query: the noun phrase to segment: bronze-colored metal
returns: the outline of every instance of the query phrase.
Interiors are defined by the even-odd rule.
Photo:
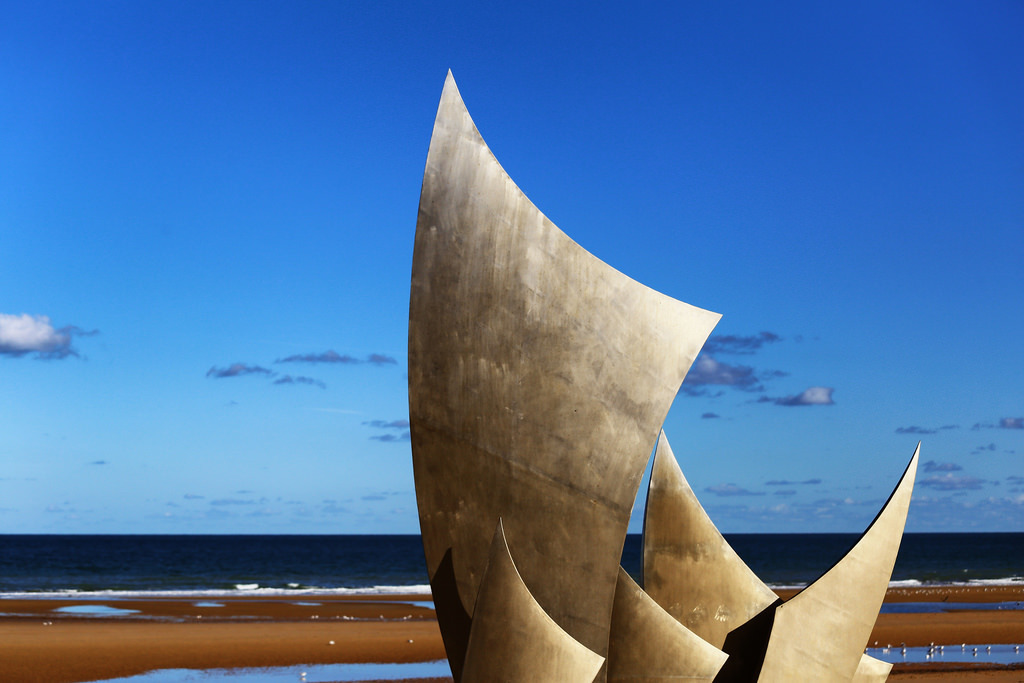
[[[452,662],[464,651],[465,616],[472,615],[496,522],[503,517],[506,539],[519,571],[543,610],[573,637],[594,652],[605,655],[621,550],[639,481],[658,432],[684,376],[720,316],[669,298],[621,274],[578,246],[539,211],[504,172],[478,133],[449,74],[442,94],[426,164],[414,247],[409,330],[409,389],[413,463],[424,548],[441,630]]]
[[[469,638],[462,680],[466,683],[510,683],[514,682],[559,683],[591,683],[603,665],[605,658],[584,647],[563,630],[545,613],[521,578],[511,555],[499,520],[490,551],[487,567],[482,578]]]
[[[853,549],[824,575],[784,604],[739,558],[712,523],[683,476],[665,434],[660,435],[649,488],[644,530],[644,590],[662,607],[698,635],[731,655],[718,677],[720,683],[737,680],[781,681],[800,680],[829,681],[885,681],[890,665],[862,654],[882,601],[894,565],[913,487],[920,444],[890,499]]]
[[[851,683],[884,683],[887,679],[893,665],[890,663],[863,654]]]
[[[643,588],[652,599],[685,626],[717,648],[723,648],[728,634],[777,601],[779,597],[753,573],[734,551],[707,515],[682,473],[666,436],[662,431],[657,446],[648,490],[643,533]]]
[[[853,548],[835,565],[813,583],[775,610],[775,620],[758,681],[851,681],[861,665],[863,652],[882,604],[900,544],[914,484],[920,448],[919,444],[904,474],[884,507]]]
[[[645,519],[644,576],[646,595],[618,566],[631,508],[647,457],[680,383],[719,317],[648,289],[593,257],[553,225],[507,177],[475,128],[449,72],[438,108],[424,175],[414,249],[409,326],[409,389],[413,461],[422,536],[439,625],[456,681],[605,681],[717,680],[883,682],[890,666],[862,654],[891,574],[910,502],[919,451],[885,506],[846,558],[785,604],[747,568],[711,522],[685,480],[663,433],[658,442]]]
[[[727,659],[726,654],[693,633],[664,610],[641,589],[620,566],[613,607],[608,656],[608,683],[658,683],[672,681],[713,681]]]

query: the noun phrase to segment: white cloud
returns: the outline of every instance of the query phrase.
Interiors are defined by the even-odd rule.
[[[706,384],[732,386],[742,388],[750,388],[758,384],[758,380],[754,373],[753,369],[747,366],[721,363],[709,356],[703,355],[696,360],[684,381],[690,384]]]
[[[71,337],[66,331],[54,329],[49,318],[43,315],[35,316],[27,314],[16,315],[0,313],[0,355],[20,356],[29,353],[37,353],[45,355],[63,356],[74,352],[70,349]]]
[[[805,390],[799,395],[776,399],[775,402],[780,405],[793,406],[824,405],[835,405],[832,396],[834,389],[830,387],[813,386]]]

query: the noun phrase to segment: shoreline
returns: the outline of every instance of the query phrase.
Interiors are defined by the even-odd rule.
[[[446,657],[434,615],[428,594],[368,594],[216,595],[199,591],[191,596],[85,596],[0,599],[0,680],[78,683],[134,675],[157,669],[244,668],[362,662],[426,662]],[[990,585],[978,586],[955,585],[889,588],[886,603],[948,603],[957,605],[1015,603],[1014,609],[958,609],[951,611],[880,613],[868,646],[906,643],[908,647],[942,644],[1024,644],[1024,584]],[[959,680],[1024,681],[1024,670],[1001,667],[994,670],[982,664],[897,664],[891,675],[895,680]],[[778,590],[781,597],[789,598],[797,589]]]

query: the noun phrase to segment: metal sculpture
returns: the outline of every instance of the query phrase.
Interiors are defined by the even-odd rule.
[[[894,557],[912,485],[914,460],[892,500],[849,557],[820,579],[824,589],[809,588],[785,605],[744,566],[701,510],[663,437],[659,443],[645,526],[646,594],[618,567],[630,513],[647,459],[682,380],[720,316],[667,297],[638,283],[589,254],[550,222],[508,177],[480,136],[449,73],[442,93],[426,163],[415,238],[409,321],[409,396],[413,464],[422,536],[439,626],[456,683],[501,680],[600,681],[737,680],[752,672],[762,680],[792,680],[795,659],[809,655],[791,645],[796,623],[819,622],[831,633],[849,630],[824,656],[837,662],[812,669],[830,680],[884,681],[886,666],[850,648],[873,616],[869,611],[893,567],[871,553]],[[873,592],[848,626],[827,613],[835,596],[847,597],[867,582]],[[685,533],[700,538],[709,555],[681,573],[672,552],[688,543]],[[713,579],[678,582],[703,561],[721,570]],[[678,518],[686,528],[682,541],[662,522]]]
[[[720,316],[667,297],[632,280],[582,249],[544,216],[505,174],[477,131],[449,74],[442,94],[427,159],[415,239],[409,326],[409,391],[413,461],[422,536],[441,632],[457,680],[460,675],[468,630],[497,520],[501,517],[515,565],[543,609],[580,643],[602,656],[607,652],[609,626],[620,558],[633,501],[657,434],[687,370]]]
[[[884,507],[854,547],[826,573],[784,604],[739,558],[706,514],[683,475],[664,432],[658,441],[646,505],[643,544],[643,578],[645,591],[670,614],[701,637],[730,655],[720,680],[788,681],[798,679],[820,681],[877,680],[886,664],[862,654],[881,605],[898,550],[915,477],[920,445],[915,451],[904,474]]]

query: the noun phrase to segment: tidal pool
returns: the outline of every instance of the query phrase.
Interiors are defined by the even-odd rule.
[[[197,670],[191,669],[165,669],[129,677],[110,679],[103,679],[102,683],[187,683],[192,682],[215,683],[315,683],[327,681],[360,681],[393,680],[450,676],[451,672],[445,659],[436,661],[398,664],[348,664],[308,665],[270,668],[216,669]]]

